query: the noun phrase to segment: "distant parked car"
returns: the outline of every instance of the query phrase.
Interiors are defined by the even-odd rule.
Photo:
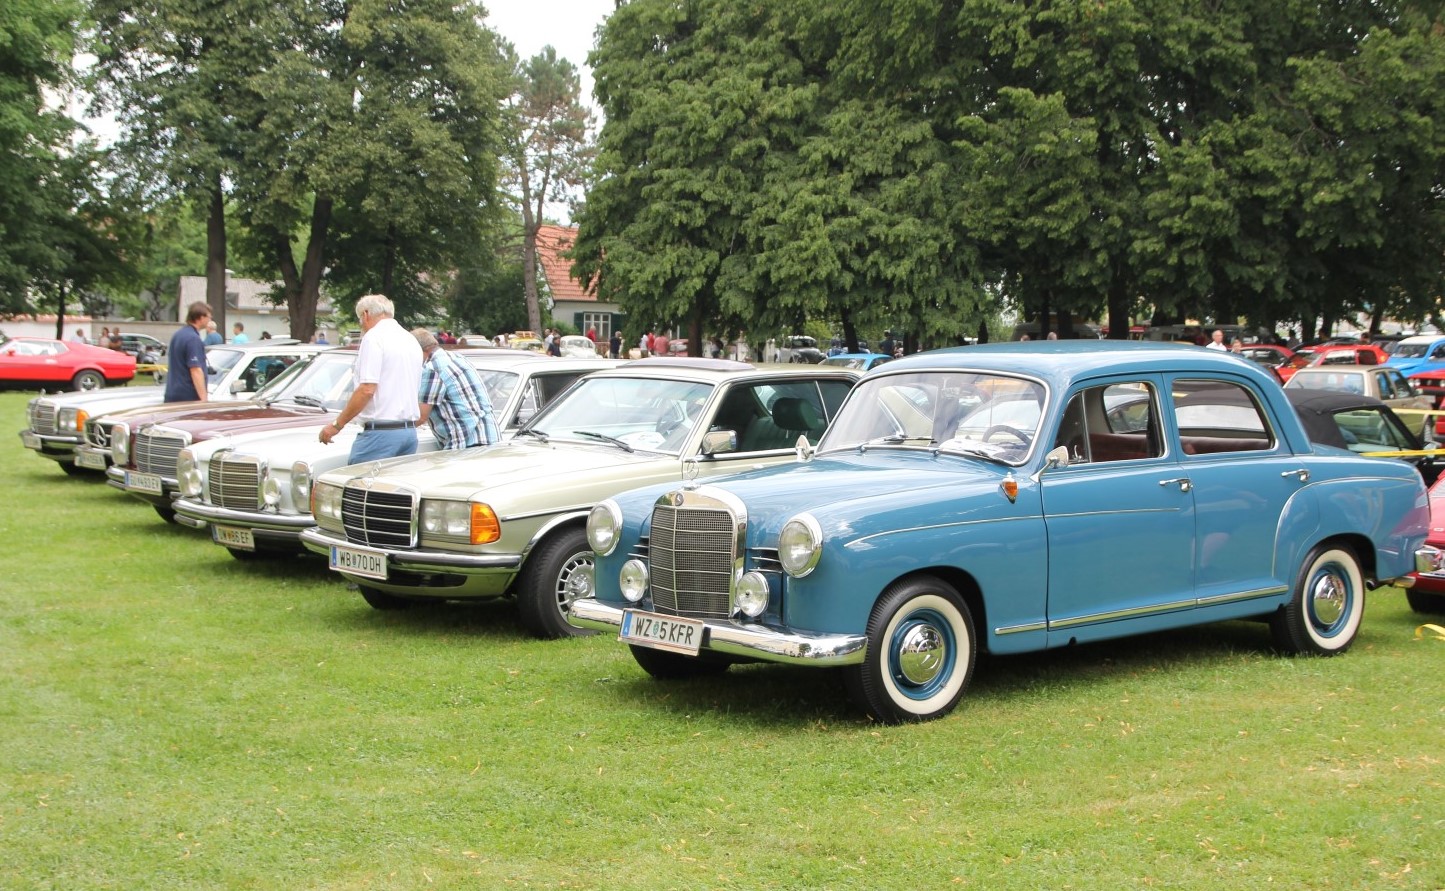
[[[1388,364],[1408,376],[1421,371],[1445,368],[1445,335],[1417,335],[1401,340],[1390,353]]]
[[[795,462],[717,480],[664,483],[617,494],[591,509],[586,534],[596,556],[595,595],[573,601],[568,615],[575,626],[617,633],[643,670],[661,679],[714,674],[739,661],[839,668],[853,701],[883,723],[935,719],[953,709],[966,692],[979,652],[1019,653],[1232,619],[1265,619],[1278,648],[1327,656],[1347,651],[1359,630],[1368,586],[1405,576],[1426,533],[1425,487],[1415,470],[1396,462],[1322,453],[1309,441],[1285,394],[1263,369],[1218,352],[1136,342],[995,343],[901,357],[862,378],[814,451],[800,446]]]
[[[1294,368],[1289,362],[1294,356],[1294,352],[1287,347],[1275,344],[1254,343],[1243,346],[1240,355],[1265,367],[1274,369],[1282,380],[1288,380],[1288,375],[1293,373]]]
[[[1434,449],[1434,443],[1424,443],[1389,406],[1373,397],[1323,390],[1285,388],[1286,395],[1295,409],[1311,441],[1368,456],[1397,452],[1414,453]],[[1413,454],[1403,454],[1398,459],[1417,468],[1427,485],[1436,481],[1445,465],[1440,456]]]
[[[559,350],[563,358],[603,358],[597,351],[596,343],[584,335],[563,335],[561,339]]]
[[[820,364],[827,356],[819,349],[815,338],[805,335],[792,335],[782,339],[775,351],[772,361],[783,363],[810,364]]]
[[[152,335],[128,332],[120,334],[121,346],[122,351],[135,357],[138,363],[145,364],[156,364],[164,361],[167,351],[167,344]]]
[[[1324,390],[1370,396],[1383,402],[1399,413],[1413,432],[1422,439],[1433,439],[1433,427],[1426,412],[1434,408],[1434,400],[1418,391],[1410,381],[1395,368],[1387,366],[1349,365],[1321,365],[1298,369],[1285,385],[1285,389],[1305,389]]]
[[[31,337],[13,337],[0,341],[0,387],[13,389],[94,390],[110,385],[127,383],[136,376],[136,359],[123,353],[86,344]]]
[[[842,353],[825,358],[823,365],[857,369],[865,371],[891,360],[893,357],[877,353]]]

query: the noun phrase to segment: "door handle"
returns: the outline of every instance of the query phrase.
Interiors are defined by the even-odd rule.
[[[1308,469],[1303,468],[1292,470],[1281,472],[1281,478],[1285,477],[1296,476],[1302,484],[1310,480],[1310,473]]]
[[[1178,486],[1181,492],[1189,492],[1192,488],[1192,481],[1186,477],[1184,478],[1179,478],[1162,480],[1158,483],[1163,487],[1173,484]]]

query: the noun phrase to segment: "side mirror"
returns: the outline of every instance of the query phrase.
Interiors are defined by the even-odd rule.
[[[1069,448],[1062,446],[1057,446],[1046,453],[1043,465],[1032,477],[1033,482],[1037,483],[1044,473],[1057,468],[1070,466]]]
[[[700,454],[705,457],[711,457],[717,454],[731,453],[737,451],[737,432],[730,430],[720,430],[705,432],[700,449]]]
[[[800,434],[795,444],[795,452],[797,460],[801,463],[805,463],[810,461],[816,452],[816,448],[810,443],[806,435]]]
[[[234,380],[230,386],[230,390],[233,395],[241,393],[245,390],[245,382],[242,380]]]

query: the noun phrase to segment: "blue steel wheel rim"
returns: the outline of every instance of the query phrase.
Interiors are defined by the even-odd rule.
[[[1333,561],[1317,568],[1310,578],[1305,594],[1305,606],[1309,623],[1319,637],[1326,639],[1335,637],[1341,633],[1350,622],[1355,599],[1357,595],[1349,575],[1340,564]]]
[[[956,637],[952,627],[943,614],[933,609],[922,609],[912,614],[898,625],[888,643],[888,669],[895,688],[901,695],[916,701],[927,701],[947,686],[955,671],[958,651]],[[930,641],[938,647],[933,654],[937,657],[923,665],[918,665],[917,652],[909,652],[910,644],[926,643]],[[911,678],[904,667],[912,663]],[[921,678],[920,671],[928,675]]]

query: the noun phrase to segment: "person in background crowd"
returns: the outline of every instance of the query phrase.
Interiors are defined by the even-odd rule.
[[[440,347],[439,339],[423,328],[415,328],[412,332],[422,350],[423,364],[418,398],[421,423],[430,423],[439,445],[442,449],[461,449],[498,442],[499,434],[489,396],[480,377],[470,363],[455,359]]]
[[[1031,337],[1028,333],[1024,333],[1019,338],[1020,342],[1031,341]]]
[[[669,355],[669,339],[665,333],[659,333],[653,338],[652,349],[654,355],[665,357]]]
[[[551,339],[546,342],[546,351],[549,356],[557,357],[561,357],[561,349],[560,345],[561,339],[561,335],[555,331],[550,334]]]
[[[313,343],[325,345],[328,344],[327,336],[324,330],[318,329],[313,336]]]
[[[649,346],[651,337],[650,332],[646,332],[640,336],[638,344],[640,358],[647,358],[649,355]]]
[[[269,340],[272,338],[271,334],[267,331],[263,330],[260,339],[263,341]]]
[[[244,325],[240,322],[236,322],[233,326],[233,331],[232,344],[243,344],[249,342],[249,337],[244,332]]]
[[[88,341],[82,329],[77,329],[74,334],[70,339],[72,343],[87,344]]]
[[[206,332],[204,339],[204,345],[209,346],[223,343],[224,339],[218,330],[214,319],[207,322]]]
[[[363,421],[363,430],[355,439],[348,460],[352,464],[415,453],[417,449],[416,424],[420,414],[417,400],[422,368],[422,353],[416,339],[395,321],[393,302],[384,295],[370,294],[357,301],[356,311],[363,333],[355,365],[355,389],[335,421],[321,429],[318,440],[329,445],[344,424],[355,418]]]
[[[893,355],[897,345],[894,339],[894,333],[890,330],[885,330],[884,334],[884,338],[880,344],[879,352],[885,355]]]
[[[1058,336],[1057,332],[1050,331],[1046,339],[1052,341],[1058,340]]]
[[[621,358],[622,343],[622,339],[620,331],[614,331],[608,343],[609,349],[609,354],[612,359]]]
[[[594,327],[589,327],[585,333],[586,337],[595,344],[597,341],[597,333]]]
[[[103,326],[99,337],[97,340],[97,345],[105,346],[109,347],[110,335],[111,333],[109,327]]]
[[[1236,337],[1230,342],[1229,350],[1233,353],[1238,354],[1242,353],[1243,344],[1240,338]]]
[[[1227,351],[1228,349],[1224,341],[1224,331],[1217,329],[1212,332],[1210,343],[1206,344],[1206,348],[1219,351]]]
[[[201,334],[211,319],[211,309],[205,302],[194,302],[188,308],[186,322],[171,338],[167,351],[167,370],[163,400],[167,403],[178,402],[206,401],[208,396],[206,371],[207,367],[204,341]]]

